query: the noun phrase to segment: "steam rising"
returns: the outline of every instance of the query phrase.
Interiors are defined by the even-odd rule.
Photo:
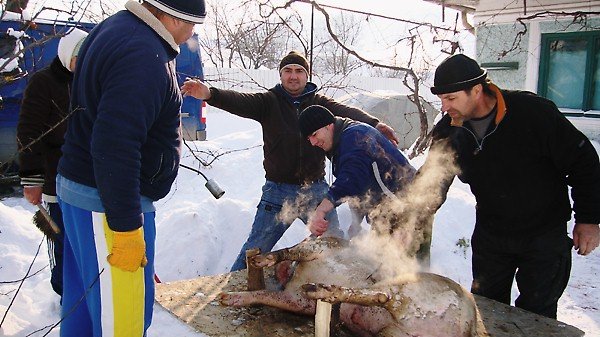
[[[418,271],[421,267],[416,258],[420,249],[426,248],[425,255],[428,256],[432,233],[432,227],[434,214],[444,201],[446,192],[453,178],[460,172],[455,162],[455,154],[448,144],[440,142],[431,147],[426,162],[419,170],[412,182],[407,184],[400,192],[396,193],[396,198],[386,198],[373,209],[362,209],[361,212],[368,215],[372,230],[351,240],[348,253],[370,262],[374,265],[378,265],[376,277],[378,281],[393,279],[399,275]],[[296,218],[300,218],[306,223],[317,205],[322,200],[317,200],[308,192],[308,188],[303,188],[297,199],[286,201],[278,215],[278,219],[286,223],[292,223]],[[367,204],[372,197],[368,194],[359,198],[355,197],[344,200],[353,208],[360,210],[360,205]]]
[[[294,200],[286,200],[277,216],[277,220],[290,224],[297,218],[302,219],[306,224],[308,221],[310,216],[316,207],[321,201],[316,198],[310,191],[307,185],[304,185],[298,193],[298,197]]]

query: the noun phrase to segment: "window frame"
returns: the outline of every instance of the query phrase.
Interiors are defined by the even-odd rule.
[[[597,49],[600,56],[600,29],[595,31],[551,33],[541,33],[540,58],[538,84],[538,93],[540,96],[547,97],[548,86],[550,51],[550,47],[551,43],[557,40],[587,40],[586,63],[582,104],[580,109],[565,108],[559,106],[559,108],[566,116],[587,116],[600,118],[600,110],[592,110],[592,97],[594,86],[593,80],[596,71],[600,71],[600,69],[596,69],[595,60],[595,52]],[[600,85],[600,81],[595,84]]]

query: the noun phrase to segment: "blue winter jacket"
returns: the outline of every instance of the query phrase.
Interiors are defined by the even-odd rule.
[[[329,189],[328,197],[335,205],[339,205],[344,197],[358,197],[364,201],[369,200],[369,204],[374,205],[381,201],[384,195],[390,192],[396,193],[413,179],[415,170],[399,150],[376,129],[369,125],[342,118],[336,117],[334,132],[333,147],[328,154],[333,165],[333,173],[336,178]],[[372,164],[376,162],[376,170]],[[379,177],[384,187],[378,181]],[[384,188],[389,192],[384,192]]]
[[[158,200],[167,194],[176,176],[179,162],[181,142],[180,129],[180,109],[182,98],[177,84],[174,60],[179,50],[172,37],[160,22],[139,4],[134,3],[132,7],[118,13],[105,20],[92,30],[81,48],[73,82],[71,107],[76,110],[70,118],[58,174],[70,181],[97,189],[108,220],[109,227],[116,231],[130,231],[143,225],[143,219],[140,199]]]

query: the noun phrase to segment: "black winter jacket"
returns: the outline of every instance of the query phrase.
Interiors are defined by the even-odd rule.
[[[497,234],[520,234],[533,236],[562,226],[566,229],[566,223],[571,217],[571,206],[568,193],[568,186],[572,187],[573,208],[576,222],[598,224],[600,220],[600,165],[597,153],[589,140],[562,115],[553,102],[528,92],[502,91],[493,86],[496,93],[498,113],[495,120],[490,126],[483,140],[478,142],[467,122],[463,127],[450,126],[450,115],[444,116],[434,128],[432,149],[437,146],[442,146],[447,140],[456,154],[456,161],[461,171],[458,176],[461,181],[468,184],[477,201],[476,212],[476,227]],[[449,187],[450,179],[445,189]]]
[[[298,116],[301,111],[308,106],[318,104],[326,107],[336,116],[350,118],[374,126],[378,124],[378,119],[361,110],[337,102],[330,98],[316,93],[316,85],[309,82],[303,95],[299,97],[292,97],[284,90],[280,84],[266,92],[260,93],[240,93],[235,91],[210,88],[211,98],[206,102],[211,105],[242,117],[258,121],[262,126],[264,146],[264,159],[263,163],[266,173],[266,179],[279,183],[298,184],[309,183],[325,177],[325,154],[323,150],[317,147],[313,147],[308,140],[301,135],[298,123]]]
[[[38,178],[43,184],[43,193],[52,196],[56,195],[55,178],[56,178],[58,161],[61,156],[61,147],[64,142],[64,136],[67,125],[65,119],[69,112],[69,102],[70,86],[74,75],[62,65],[57,56],[49,66],[42,69],[32,75],[25,90],[21,107],[17,129],[17,141],[19,153],[19,174],[22,180],[30,183]],[[38,141],[33,142],[50,129],[53,129]]]

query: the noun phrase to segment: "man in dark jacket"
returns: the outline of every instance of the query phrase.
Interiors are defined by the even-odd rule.
[[[325,197],[319,204],[309,222],[308,226],[312,234],[320,236],[327,230],[328,224],[325,215],[343,202],[348,201],[358,204],[362,209],[371,210],[380,204],[384,198],[396,199],[399,191],[412,181],[415,170],[401,152],[394,145],[372,126],[344,118],[336,117],[325,107],[313,104],[302,111],[299,117],[299,126],[303,137],[307,138],[312,145],[323,149],[332,163],[335,180],[331,185]]]
[[[79,48],[88,34],[82,30],[72,27],[58,42],[58,54],[49,66],[42,69],[32,75],[25,90],[21,107],[17,129],[17,141],[19,152],[19,173],[25,199],[33,205],[37,205],[43,202],[47,203],[49,213],[61,232],[48,239],[48,245],[53,248],[49,252],[51,256],[51,284],[53,289],[58,295],[62,295],[63,255],[64,228],[61,211],[56,199],[56,172],[66,129],[66,119],[69,114],[69,103],[70,89]]]
[[[92,30],[81,49],[74,78],[71,104],[74,112],[69,121],[57,178],[57,190],[65,224],[64,287],[61,337],[91,336],[143,337],[151,323],[154,298],[154,276],[155,211],[153,202],[167,195],[177,174],[181,145],[180,112],[182,99],[176,78],[174,61],[179,51],[178,45],[191,38],[195,24],[203,22],[205,11],[204,0],[146,0],[141,3],[133,0],[124,4],[126,8],[103,21]]]
[[[182,87],[182,93],[204,100],[211,105],[242,117],[254,119],[261,124],[263,132],[264,167],[266,172],[266,181],[249,237],[230,270],[234,271],[246,268],[245,250],[258,247],[263,253],[271,250],[295,218],[281,219],[280,212],[285,202],[291,202],[298,217],[306,223],[308,215],[327,192],[328,186],[324,179],[325,156],[323,150],[311,146],[307,140],[301,136],[298,127],[298,116],[301,110],[310,105],[317,104],[327,107],[335,115],[350,118],[370,124],[397,143],[392,129],[364,111],[341,104],[323,95],[318,94],[316,84],[307,81],[310,69],[306,58],[297,52],[292,51],[281,60],[279,70],[281,83],[266,92],[250,94],[208,87],[198,79],[189,79]],[[341,236],[336,212],[330,212],[329,217],[332,222],[329,235]]]
[[[436,160],[434,153],[443,153],[443,149],[449,149],[441,156],[452,156],[457,164],[459,180],[469,185],[476,199],[476,222],[472,240],[472,265],[473,277],[472,292],[510,305],[512,284],[515,277],[520,293],[515,302],[515,306],[556,319],[557,303],[568,282],[571,265],[571,249],[574,245],[580,255],[587,255],[598,246],[600,238],[600,165],[597,153],[588,139],[563,116],[553,102],[531,93],[501,90],[486,79],[486,72],[473,60],[460,54],[449,57],[436,70],[432,92],[442,100],[442,111],[447,113],[434,128],[431,149],[423,170],[429,169]],[[567,235],[567,223],[571,217],[571,207],[568,191],[570,185],[575,221],[572,240]],[[453,177],[451,172],[442,185],[442,198],[431,209],[437,209],[443,201]],[[420,179],[421,168],[416,179]]]

